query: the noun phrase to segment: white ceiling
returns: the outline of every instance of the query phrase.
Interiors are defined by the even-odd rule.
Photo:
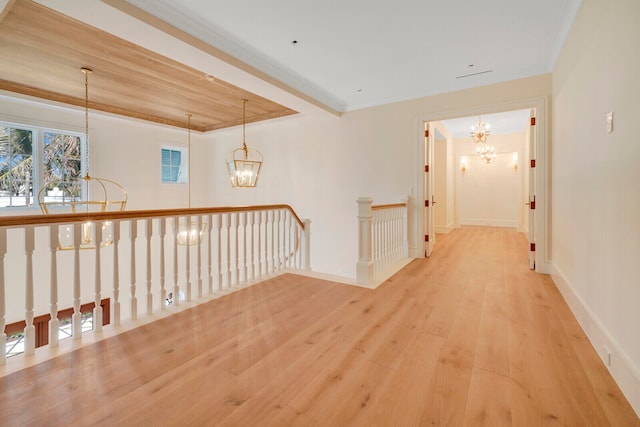
[[[240,0],[127,0],[132,4],[187,32],[337,111],[346,111],[547,73],[551,70],[582,0],[487,0],[480,2],[465,0],[398,0],[394,1],[372,0]]]
[[[481,116],[483,122],[490,126],[491,135],[521,133],[526,130],[526,126],[530,118],[530,111],[525,109],[491,114],[485,114]],[[477,125],[479,116],[473,116],[471,117],[464,117],[441,121],[441,122],[453,138],[462,138],[469,137],[470,129],[472,125]]]

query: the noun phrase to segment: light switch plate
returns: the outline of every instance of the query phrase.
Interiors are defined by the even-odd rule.
[[[612,133],[613,131],[613,112],[610,112],[606,114],[607,130],[608,133]]]

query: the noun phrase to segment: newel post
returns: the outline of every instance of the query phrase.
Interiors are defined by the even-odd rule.
[[[357,199],[358,207],[358,218],[359,222],[358,235],[358,260],[356,272],[356,281],[361,284],[370,284],[373,280],[372,244],[372,205],[373,201],[371,198],[361,197]]]
[[[410,195],[405,198],[404,221],[404,225],[403,234],[402,238],[403,250],[402,257],[409,258],[409,253],[411,241],[411,224],[413,224],[413,220],[412,199]]]
[[[304,270],[311,271],[310,262],[310,229],[311,219],[303,219],[304,229],[304,262],[303,266]]]

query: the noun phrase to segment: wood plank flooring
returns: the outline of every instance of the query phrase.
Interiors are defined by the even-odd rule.
[[[375,291],[287,274],[10,375],[0,379],[0,425],[155,426],[473,426],[640,426],[640,422],[592,348],[549,276],[529,271],[526,239],[514,230],[486,227],[467,227],[439,237],[432,258],[414,261]]]

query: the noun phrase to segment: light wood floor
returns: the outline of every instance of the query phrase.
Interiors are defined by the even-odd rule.
[[[526,239],[512,230],[472,226],[439,237],[433,256],[426,260],[416,260],[375,291],[287,274],[0,379],[0,425],[129,425],[133,426],[192,425],[233,426],[547,426],[640,426],[639,421],[581,330],[550,278],[527,270]]]

